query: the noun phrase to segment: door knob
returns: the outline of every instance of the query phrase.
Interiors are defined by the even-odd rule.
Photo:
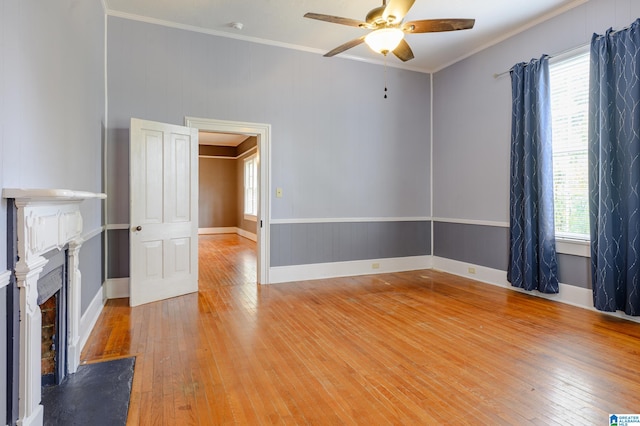
[[[134,229],[137,231],[141,231],[142,229],[143,228],[139,225]]]

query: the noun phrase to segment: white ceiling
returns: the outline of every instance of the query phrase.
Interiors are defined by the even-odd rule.
[[[235,147],[239,145],[244,141],[250,137],[242,134],[214,133],[216,132],[199,131],[199,145],[205,145],[226,146]]]
[[[105,0],[107,11],[111,15],[164,23],[220,35],[317,52],[322,54],[350,40],[366,34],[366,30],[303,18],[306,11],[363,20],[368,11],[383,4],[381,0],[132,0]],[[417,0],[404,21],[423,19],[452,18],[476,18],[475,28],[469,30],[443,33],[411,34],[405,36],[415,55],[415,59],[403,64],[395,57],[389,57],[389,65],[427,72],[434,72],[531,26],[589,0]],[[327,60],[335,60],[340,56],[369,61],[381,62],[382,56],[371,51],[363,44]],[[230,26],[234,22],[243,23],[241,31]]]

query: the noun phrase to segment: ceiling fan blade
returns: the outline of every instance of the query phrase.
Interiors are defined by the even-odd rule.
[[[420,33],[437,32],[461,30],[469,29],[473,28],[476,19],[433,19],[431,20],[420,20],[408,22],[402,25],[402,30],[406,33]]]
[[[307,13],[303,16],[306,18],[318,20],[327,22],[340,24],[355,27],[362,27],[367,28],[370,26],[364,22],[358,20],[329,15],[314,13]]]
[[[388,20],[390,16],[394,17],[392,23],[399,23],[406,15],[415,2],[415,0],[388,0],[388,1],[384,10],[382,16],[385,20]]]
[[[405,62],[414,58],[414,55],[409,45],[404,38],[400,43],[393,52],[395,55],[397,57],[404,62]]]
[[[355,47],[364,42],[365,36],[362,36],[362,37],[352,40],[339,46],[328,52],[324,55],[323,56],[327,57],[331,57],[336,55],[351,48]]]

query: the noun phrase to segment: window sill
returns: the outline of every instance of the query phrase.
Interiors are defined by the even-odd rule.
[[[590,242],[587,240],[580,240],[564,238],[556,238],[556,252],[559,254],[566,254],[576,256],[586,257],[590,257]]]
[[[257,216],[254,215],[244,214],[244,219],[250,221],[257,222]]]

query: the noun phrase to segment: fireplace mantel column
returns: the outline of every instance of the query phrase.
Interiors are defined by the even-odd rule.
[[[18,286],[20,290],[20,352],[25,362],[21,362],[19,368],[19,375],[20,385],[24,384],[19,401],[19,413],[28,413],[28,417],[22,418],[17,422],[21,425],[39,425],[43,423],[43,407],[41,403],[41,330],[42,324],[41,311],[37,301],[37,282],[42,271],[48,260],[39,256],[27,262],[20,261],[16,266],[15,272]]]
[[[79,269],[79,254],[82,243],[81,239],[74,239],[69,242],[68,247],[68,266],[69,270],[68,303],[68,358],[68,369],[70,374],[76,372],[79,365],[80,355],[82,348],[79,347],[80,335],[81,299],[81,273]]]

